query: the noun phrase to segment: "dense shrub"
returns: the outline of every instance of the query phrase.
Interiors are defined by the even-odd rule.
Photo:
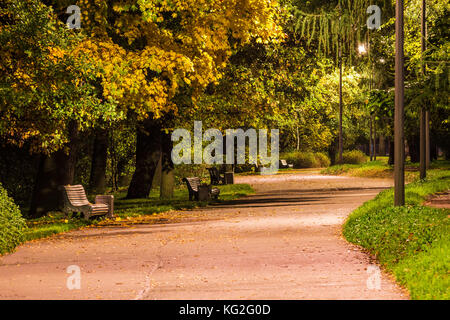
[[[330,158],[324,153],[322,153],[318,152],[320,153],[315,153],[316,159],[318,160],[320,167],[329,167],[331,163]]]
[[[13,201],[7,194],[6,190],[0,185],[0,254],[4,254],[13,251],[16,246],[20,244],[24,240],[23,233],[27,227],[18,207]]]
[[[326,167],[330,165],[330,160],[326,154],[322,153],[305,152],[301,152],[295,151],[296,152],[291,152],[280,155],[280,159],[286,159],[288,163],[292,163],[294,166],[294,168],[311,168]]]
[[[353,150],[351,151],[345,151],[343,154],[343,162],[341,163],[350,164],[361,164],[367,162],[368,158],[362,151],[358,150]]]

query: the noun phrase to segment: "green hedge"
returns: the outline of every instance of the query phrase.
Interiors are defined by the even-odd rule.
[[[8,253],[13,251],[15,247],[24,241],[24,232],[27,227],[24,219],[22,216],[18,207],[14,202],[8,195],[5,189],[0,185],[0,254]]]
[[[284,153],[280,155],[280,159],[286,159],[288,163],[293,164],[295,168],[311,168],[328,167],[330,164],[330,160],[328,156],[323,153],[303,152],[293,151],[295,152]]]
[[[350,151],[347,151],[343,152],[343,159],[342,163],[347,164],[359,164],[366,163],[368,159],[368,158],[364,153],[359,150],[354,150]]]

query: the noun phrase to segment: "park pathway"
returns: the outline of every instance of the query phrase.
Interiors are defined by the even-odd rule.
[[[272,176],[235,177],[237,182],[250,183],[257,192],[240,200],[186,213],[186,216],[207,213],[210,220],[197,222],[189,220],[180,223],[152,225],[137,225],[127,228],[111,227],[79,230],[22,245],[14,253],[0,258],[0,299],[408,299],[407,295],[383,272],[377,287],[378,267],[371,257],[344,240],[341,235],[341,225],[350,212],[393,183],[389,180],[323,176],[309,172]],[[72,265],[79,266],[81,273],[81,288],[69,290],[66,285],[68,277],[67,268]]]

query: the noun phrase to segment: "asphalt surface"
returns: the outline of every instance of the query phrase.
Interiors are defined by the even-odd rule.
[[[341,226],[350,212],[391,184],[391,180],[323,176],[309,173],[269,176],[236,177],[236,183],[249,183],[257,190],[256,194],[231,202],[184,213],[188,219],[179,223],[83,229],[27,243],[18,247],[15,253],[0,257],[0,299],[408,299],[407,293],[396,285],[389,275],[380,270],[373,258],[342,239]],[[208,220],[195,221],[196,214],[208,215]],[[79,270],[79,276],[68,271]]]

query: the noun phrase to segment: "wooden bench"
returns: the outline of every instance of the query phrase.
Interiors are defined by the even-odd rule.
[[[282,168],[293,168],[293,164],[288,164],[286,160],[283,159],[279,161],[279,167]]]
[[[183,181],[186,182],[187,187],[189,192],[189,200],[194,200],[199,201],[199,187],[202,186],[201,183],[200,178],[196,177],[192,177],[188,178],[183,178]],[[220,191],[218,188],[214,188],[210,185],[208,185],[208,193],[211,198],[217,199],[220,193]]]
[[[114,195],[97,195],[95,198],[95,203],[93,204],[88,201],[85,191],[82,185],[67,185],[63,186],[64,200],[64,206],[63,210],[66,216],[73,212],[82,212],[85,219],[89,219],[92,216],[96,216],[107,215],[107,217],[112,218],[113,217],[114,203]]]
[[[210,167],[212,168],[207,168],[209,172],[210,175],[211,185],[214,185],[225,184],[225,177],[224,175],[220,175],[218,168],[214,167]]]

